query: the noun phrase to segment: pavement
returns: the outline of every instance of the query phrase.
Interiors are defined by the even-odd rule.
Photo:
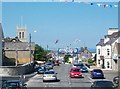
[[[1,79],[3,77],[21,77],[21,75],[14,75],[4,74],[0,74]],[[29,78],[34,76],[38,73],[36,72],[32,72],[34,73],[22,75],[26,78]]]
[[[103,69],[99,67],[95,66],[90,66],[90,68],[87,67],[89,71],[93,70],[94,69],[100,69],[104,71],[113,71],[118,72],[118,71],[110,69]]]

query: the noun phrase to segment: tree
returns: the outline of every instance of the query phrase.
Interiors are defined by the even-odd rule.
[[[34,56],[35,60],[42,61],[47,61],[47,51],[43,49],[45,48],[43,48],[37,44],[35,45],[35,49]]]
[[[89,64],[93,63],[92,59],[88,59],[88,63],[91,63]]]
[[[66,55],[65,55],[64,59],[66,60],[64,61],[68,63],[69,59],[69,58],[72,56],[68,54]]]

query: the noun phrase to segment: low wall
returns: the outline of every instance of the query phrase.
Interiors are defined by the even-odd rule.
[[[0,75],[4,75],[2,76],[7,75],[16,75],[27,74],[33,72],[34,68],[34,64],[32,63],[30,64],[26,64],[18,66],[0,66]]]

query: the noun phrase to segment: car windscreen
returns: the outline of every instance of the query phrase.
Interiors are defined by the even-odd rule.
[[[85,66],[82,64],[74,64],[74,66]]]

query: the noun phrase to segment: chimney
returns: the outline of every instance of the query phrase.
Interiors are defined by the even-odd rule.
[[[103,43],[104,43],[104,39],[100,39],[100,42]]]

